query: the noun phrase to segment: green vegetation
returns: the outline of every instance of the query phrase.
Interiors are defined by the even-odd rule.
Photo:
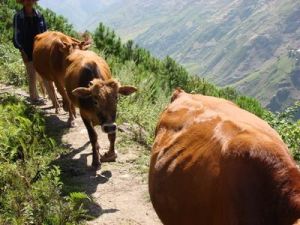
[[[168,55],[185,66],[189,71],[206,77],[218,85],[224,86],[232,85],[243,94],[254,97],[259,100],[272,111],[282,111],[300,98],[299,84],[295,85],[292,79],[293,73],[275,71],[274,69],[283,65],[277,66],[277,57],[283,58],[287,55],[290,48],[295,49],[299,48],[299,40],[300,24],[298,19],[300,12],[300,1],[290,0],[274,0],[270,1],[262,0],[255,0],[247,1],[243,0],[227,1],[222,0],[208,1],[187,0],[173,1],[148,0],[146,5],[144,1],[136,0],[110,1],[101,2],[93,0],[91,4],[84,4],[85,0],[65,0],[63,4],[58,0],[47,1],[43,0],[41,4],[63,14],[79,27],[77,28],[95,30],[100,20],[112,28],[125,40],[132,39],[137,43],[150,50],[154,55],[162,58]],[[282,90],[284,85],[284,93],[290,93],[288,98],[281,100]],[[288,68],[293,60],[278,60],[286,63]],[[80,17],[73,16],[80,14]]]
[[[300,103],[300,101],[293,106],[288,108],[284,111],[284,112],[276,114],[274,114],[270,112],[266,112],[264,116],[263,117],[270,125],[276,129],[281,136],[285,143],[287,143],[291,153],[295,160],[300,161],[300,120],[296,123],[294,118],[295,112],[299,111]]]
[[[27,81],[26,77],[25,68],[19,53],[12,45],[11,43],[8,44],[0,43],[0,69],[1,73],[0,80],[3,84],[4,83],[11,85],[21,86],[25,85]]]
[[[295,123],[292,113],[298,110],[298,106],[293,107],[280,114],[274,114],[263,108],[257,100],[241,95],[232,88],[219,88],[204,79],[189,75],[187,71],[170,57],[160,60],[154,57],[146,50],[134,45],[132,41],[122,44],[113,31],[101,24],[94,33],[95,49],[100,55],[105,55],[112,69],[113,74],[119,78],[123,83],[132,84],[138,87],[139,93],[132,97],[128,98],[122,98],[119,107],[119,118],[120,122],[126,122],[138,124],[141,129],[135,129],[134,139],[150,147],[153,141],[155,126],[160,113],[170,100],[170,96],[172,92],[176,87],[180,87],[186,91],[224,98],[233,101],[244,109],[253,113],[269,122],[280,134],[288,145],[296,160],[300,160],[299,154],[300,150],[300,132],[299,123]]]
[[[41,113],[18,98],[10,96],[1,96],[0,101],[0,127],[4,128],[0,132],[0,224],[77,224],[86,217],[87,212],[83,208],[83,202],[88,197],[82,193],[68,193],[67,189],[72,189],[60,181],[60,167],[51,166],[53,162],[64,150],[57,145],[45,132],[45,122]],[[172,92],[176,87],[180,87],[187,91],[225,98],[233,101],[243,108],[265,119],[278,131],[290,148],[292,154],[296,160],[300,160],[300,132],[299,123],[295,123],[291,117],[292,112],[297,108],[292,108],[281,114],[274,114],[263,108],[255,99],[240,95],[232,88],[219,88],[204,79],[192,76],[181,66],[170,57],[160,60],[152,56],[149,51],[138,47],[131,40],[123,44],[118,36],[101,23],[94,34],[94,50],[106,58],[112,69],[113,74],[125,84],[138,86],[139,92],[131,97],[121,98],[119,104],[118,123],[128,122],[134,126],[132,140],[144,145],[145,149],[149,148],[153,142],[155,127],[160,113],[168,103]],[[11,18],[17,6],[14,0],[0,1],[0,10],[6,17],[1,18],[0,29],[1,33],[0,52],[0,72],[1,82],[21,86],[26,83],[21,60],[18,53],[11,44]],[[51,10],[43,11],[52,29],[59,30],[75,36],[77,35],[62,17],[57,17]],[[149,155],[148,151],[143,151],[140,158],[135,163],[144,173],[148,170],[145,164],[148,160]]]
[[[60,172],[59,168],[48,165],[62,153],[62,149],[57,146],[54,141],[45,135],[45,122],[41,114],[18,98],[11,96],[0,96],[0,127],[5,129],[0,129],[0,220],[0,224],[54,224],[77,224],[85,217],[86,212],[82,207],[83,201],[88,197],[80,193],[73,193],[66,197],[61,197],[62,183],[60,180]]]
[[[0,70],[1,72],[0,81],[7,84],[15,85],[20,86],[25,85],[27,81],[23,63],[18,50],[13,47],[12,40],[13,31],[12,26],[13,16],[16,10],[20,9],[20,5],[14,0],[1,0],[0,3]],[[60,16],[58,16],[50,10],[44,10],[39,7],[39,9],[44,15],[50,30],[56,30],[64,32],[75,37],[78,36],[76,32],[73,29],[72,25],[68,24],[66,19]]]
[[[243,92],[248,93],[252,96],[258,96],[258,99],[264,104],[272,111],[280,111],[284,110],[288,106],[294,105],[295,100],[299,99],[299,87],[300,81],[299,77],[300,65],[298,61],[298,55],[284,54],[279,57],[271,61],[265,62],[261,69],[250,74],[245,78],[234,84],[233,87],[238,88],[239,86],[243,86]],[[246,83],[249,85],[242,85]]]
[[[0,99],[0,181],[0,224],[14,225],[41,224],[53,225],[64,224],[80,224],[83,219],[87,218],[87,212],[83,207],[88,200],[88,196],[83,193],[73,193],[65,192],[65,187],[61,180],[60,168],[54,166],[50,166],[55,159],[66,150],[57,145],[56,142],[45,134],[45,123],[42,114],[29,105],[22,99],[1,94]],[[1,17],[0,28],[0,82],[18,86],[22,86],[27,83],[23,63],[19,53],[13,46],[11,42],[12,36],[12,18],[15,11],[19,6],[12,0],[0,1],[0,13]],[[43,11],[52,28],[75,35],[75,33],[70,25],[61,17],[57,17],[52,11]]]
[[[12,22],[13,22],[12,18],[16,8],[18,7],[15,1],[0,1],[0,70],[1,72],[0,81],[6,83],[20,86],[25,84],[26,80],[23,63],[19,55],[17,50],[13,48],[13,46],[11,42],[12,38]]]

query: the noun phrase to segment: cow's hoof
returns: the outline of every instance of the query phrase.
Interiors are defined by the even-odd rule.
[[[101,157],[100,161],[103,162],[116,162],[117,157],[117,153],[115,152],[108,152],[103,155]]]
[[[55,108],[55,114],[59,114],[60,112],[59,108]]]
[[[101,168],[101,162],[93,161],[92,164],[92,168],[96,170],[102,169]]]

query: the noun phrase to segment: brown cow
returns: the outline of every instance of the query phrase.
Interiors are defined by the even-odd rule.
[[[172,97],[172,102],[162,114],[156,132],[156,137],[152,152],[149,179],[149,190],[153,205],[162,222],[166,225],[288,225],[295,224],[300,215],[300,173],[296,164],[290,156],[287,148],[277,133],[265,122],[251,113],[241,109],[230,101],[201,95],[188,94],[181,90],[177,90]]]
[[[103,131],[108,134],[110,145],[109,151],[101,157],[101,162],[113,162],[117,157],[115,150],[116,127],[115,123],[117,107],[118,94],[129,95],[133,93],[137,90],[135,87],[127,86],[121,86],[116,80],[112,79],[111,73],[106,61],[93,52],[89,51],[76,50],[66,58],[68,63],[66,72],[65,85],[68,96],[74,105],[80,108],[80,113],[83,121],[88,131],[89,136],[93,151],[93,160],[92,165],[99,168],[100,164],[99,145],[97,139],[97,134],[94,129],[94,126],[101,125]]]
[[[82,42],[78,40],[68,36],[60,32],[50,31],[37,35],[35,38],[33,56],[33,60],[34,66],[43,79],[54,82],[56,86],[58,91],[61,95],[63,99],[63,105],[64,110],[69,112],[69,122],[72,126],[75,116],[76,116],[75,109],[70,102],[70,101],[64,88],[64,81],[66,70],[66,66],[65,62],[68,55],[76,49],[87,49],[90,45],[90,40]],[[57,103],[57,99],[52,82],[48,82],[51,84],[50,98]]]

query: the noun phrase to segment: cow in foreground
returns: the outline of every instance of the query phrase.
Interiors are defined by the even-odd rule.
[[[74,118],[76,117],[75,109],[70,102],[70,101],[64,87],[64,82],[66,71],[66,58],[76,49],[80,49],[85,50],[89,48],[92,40],[80,41],[64,34],[60,32],[50,31],[37,35],[35,38],[33,54],[33,63],[35,68],[42,78],[49,81],[51,90],[49,94],[51,99],[55,106],[58,106],[58,102],[57,97],[54,90],[53,81],[63,99],[63,106],[64,110],[69,112],[69,124],[73,125]]]
[[[99,167],[102,162],[111,162],[116,160],[117,156],[115,149],[116,130],[117,128],[115,122],[116,118],[118,95],[129,95],[137,91],[136,87],[126,86],[121,86],[119,82],[113,79],[108,65],[105,60],[93,52],[89,51],[76,50],[67,57],[67,62],[65,82],[65,86],[68,96],[72,103],[80,109],[80,114],[88,132],[93,152],[93,159],[92,163],[93,167]],[[101,125],[103,131],[108,134],[110,145],[109,151],[100,157],[99,150],[99,145],[97,139],[97,134],[94,128],[97,125]]]
[[[166,225],[289,225],[296,224],[300,214],[300,173],[296,164],[290,156],[287,148],[279,136],[266,122],[226,100],[200,95],[188,94],[179,89],[173,95],[171,103],[162,114],[156,132],[156,137],[152,152],[149,179],[149,190],[153,205],[161,221]]]

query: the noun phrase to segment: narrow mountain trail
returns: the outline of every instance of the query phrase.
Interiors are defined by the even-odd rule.
[[[59,114],[55,114],[55,110],[50,107],[50,103],[47,101],[47,105],[40,107],[44,113],[46,119],[47,133],[53,137],[65,147],[71,150],[52,163],[60,166],[62,171],[62,179],[65,191],[78,191],[87,193],[92,198],[91,202],[87,204],[93,218],[86,223],[90,225],[157,225],[161,224],[154,211],[148,194],[147,179],[147,174],[141,172],[135,164],[141,155],[143,150],[143,146],[127,141],[126,135],[131,135],[125,132],[119,132],[117,140],[117,149],[119,156],[116,163],[108,163],[102,164],[101,170],[95,171],[90,167],[92,159],[92,150],[89,141],[87,131],[79,115],[76,120],[76,127],[67,130],[67,123],[68,115],[61,109]],[[0,93],[12,93],[26,97],[26,92],[11,86],[5,86],[0,84]],[[106,135],[97,129],[99,143],[101,147],[101,153],[108,150],[109,143]]]

